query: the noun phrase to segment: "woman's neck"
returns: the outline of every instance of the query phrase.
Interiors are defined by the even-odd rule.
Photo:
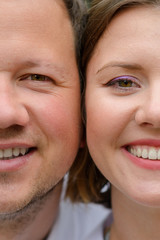
[[[142,205],[129,199],[118,190],[116,188],[112,187],[112,203],[114,222],[111,228],[111,233],[110,240],[134,240],[138,239],[143,240],[151,240],[149,239],[159,240],[160,238],[160,232],[159,228],[160,218],[160,208],[154,208]]]

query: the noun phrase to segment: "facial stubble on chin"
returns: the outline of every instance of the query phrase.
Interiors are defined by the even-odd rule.
[[[45,185],[43,181],[37,190],[35,186],[35,188],[31,194],[32,195],[33,193],[33,197],[30,198],[32,199],[27,200],[22,203],[16,203],[15,209],[11,210],[6,213],[1,213],[0,211],[0,226],[6,222],[11,221],[9,222],[14,221],[14,222],[19,219],[26,218],[26,220],[29,218],[34,219],[33,216],[39,211],[40,211],[46,201],[51,194],[59,184],[62,181],[60,180],[55,183],[51,182],[45,188],[41,187]],[[16,137],[19,139],[19,138],[23,138],[25,135],[29,136],[26,132],[22,126],[15,125],[15,126],[8,127],[7,129],[0,129],[0,140],[4,140]],[[6,191],[8,185],[9,187],[11,183],[12,185],[12,176],[16,177],[17,174],[3,173],[1,171],[0,176],[0,184],[5,190]],[[39,182],[39,179],[35,180]]]
[[[17,202],[17,204],[15,200],[15,206],[9,206],[8,209],[11,209],[5,213],[0,213],[0,233],[1,233],[7,229],[10,231],[18,232],[20,228],[22,231],[26,226],[29,223],[33,222],[38,213],[42,210],[45,204],[49,198],[56,194],[55,192],[58,187],[62,182],[61,178],[56,183],[51,181],[45,188],[40,188],[46,184],[42,181],[41,185],[37,191],[36,186],[35,188],[36,190],[31,193],[31,199],[27,200],[26,198],[23,202]],[[25,136],[30,136],[30,133],[26,132],[24,128],[20,126],[15,125],[8,128],[4,130],[5,129],[0,129],[0,137],[1,141],[12,138],[16,137],[21,139]],[[10,176],[9,178],[10,174],[4,173],[0,173],[0,184],[5,190],[5,192],[8,185],[9,187],[12,181],[13,174],[11,178]],[[39,181],[39,179],[36,180]]]
[[[48,199],[54,195],[54,193],[58,187],[58,186],[62,184],[62,180],[60,180],[60,181],[53,186],[52,186],[46,191],[40,191],[36,194],[33,197],[30,201],[17,210],[9,213],[0,213],[0,231],[4,231],[2,230],[8,228],[10,232],[11,231],[13,230],[15,232],[20,230],[17,229],[21,229],[21,231],[25,228],[27,224],[32,222],[40,211],[44,208],[43,207]],[[4,179],[6,178],[5,174],[3,174]]]

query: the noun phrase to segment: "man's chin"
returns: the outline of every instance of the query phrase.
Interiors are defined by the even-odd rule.
[[[52,187],[46,191],[44,190],[40,193],[38,193],[34,195],[26,197],[22,199],[16,199],[16,202],[14,199],[10,200],[5,200],[7,201],[3,202],[0,200],[0,223],[3,221],[10,221],[22,218],[23,218],[24,215],[25,217],[28,215],[32,216],[32,219],[34,216],[32,215],[36,215],[43,207],[48,198],[51,196],[55,189],[59,184],[55,185],[57,186]]]
[[[14,220],[19,216],[21,216],[25,213],[30,209],[32,205],[31,202],[33,201],[28,202],[28,203],[25,201],[21,201],[17,202],[13,201],[11,202],[7,202],[7,207],[6,204],[1,203],[1,200],[0,202],[0,221],[11,220],[9,221]]]

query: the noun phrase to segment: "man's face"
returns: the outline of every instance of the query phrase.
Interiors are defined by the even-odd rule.
[[[61,180],[70,167],[76,155],[80,142],[80,91],[78,71],[76,65],[73,32],[69,18],[61,0],[20,0],[2,0],[0,3],[0,194],[0,212],[12,212],[22,208],[37,196],[44,194]]]

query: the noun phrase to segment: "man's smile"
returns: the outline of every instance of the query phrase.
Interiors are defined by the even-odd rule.
[[[20,148],[16,147],[14,148],[0,149],[0,160],[6,160],[15,158],[21,156],[23,156],[29,152],[29,148]]]

